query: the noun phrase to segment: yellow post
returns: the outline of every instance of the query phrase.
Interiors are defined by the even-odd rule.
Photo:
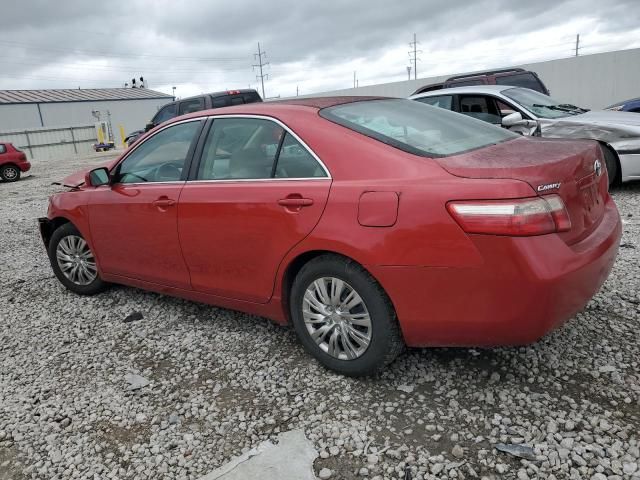
[[[97,132],[98,136],[98,143],[102,144],[103,142],[104,144],[104,135],[102,129],[102,124],[98,124]]]
[[[124,128],[122,124],[119,124],[119,128],[121,139],[121,141],[123,148],[126,148],[127,146],[125,142],[125,132]]]

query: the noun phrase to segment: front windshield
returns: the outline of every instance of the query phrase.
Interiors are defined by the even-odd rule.
[[[329,120],[390,145],[413,154],[438,157],[457,154],[466,151],[498,143],[519,137],[509,131],[472,118],[418,102],[400,99],[383,99],[348,103],[326,108],[320,111],[320,115]]]
[[[512,88],[502,91],[502,94],[513,100],[537,116],[537,117],[550,119],[575,115],[588,111],[572,104],[563,104],[546,95],[540,93],[530,89],[522,88]]]

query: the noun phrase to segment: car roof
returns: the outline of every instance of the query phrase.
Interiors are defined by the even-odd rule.
[[[422,93],[410,96],[411,99],[426,97],[437,96],[447,94],[464,93],[487,94],[495,94],[513,88],[521,88],[507,85],[476,85],[474,86],[469,86],[453,87]]]
[[[293,109],[301,109],[315,111],[325,108],[338,105],[363,101],[386,99],[403,100],[399,98],[368,96],[334,96],[330,97],[325,97],[295,98],[275,101],[263,102],[257,102],[233,106],[202,110],[176,117],[169,121],[172,123],[189,118],[205,117],[215,115],[229,115],[233,114],[240,115],[275,115],[279,112],[291,111]]]

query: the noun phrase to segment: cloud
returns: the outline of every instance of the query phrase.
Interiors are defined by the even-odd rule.
[[[515,2],[508,0],[484,0],[476,1],[406,0],[400,3],[379,0],[327,1],[320,2],[237,0],[233,2],[112,0],[106,7],[79,0],[58,2],[29,1],[4,5],[0,21],[0,59],[3,63],[0,88],[36,88],[115,87],[143,74],[154,88],[170,93],[173,85],[181,96],[210,91],[258,86],[252,66],[258,41],[267,50],[267,96],[294,95],[297,86],[302,94],[352,86],[354,69],[361,84],[406,79],[409,44],[415,31],[422,51],[417,69],[421,76],[452,73],[570,55],[576,33],[580,32],[585,54],[608,49],[639,46],[640,6],[636,0],[611,1],[589,0]]]

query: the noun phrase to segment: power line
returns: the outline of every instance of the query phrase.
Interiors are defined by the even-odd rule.
[[[268,79],[268,74],[263,74],[263,67],[269,65],[269,63],[263,61],[263,57],[267,58],[266,57],[266,52],[261,50],[260,44],[258,41],[258,53],[253,56],[258,60],[258,64],[253,65],[254,70],[258,66],[260,74],[255,77],[261,81],[262,91],[262,97],[266,99],[264,85],[264,78],[267,77]]]

